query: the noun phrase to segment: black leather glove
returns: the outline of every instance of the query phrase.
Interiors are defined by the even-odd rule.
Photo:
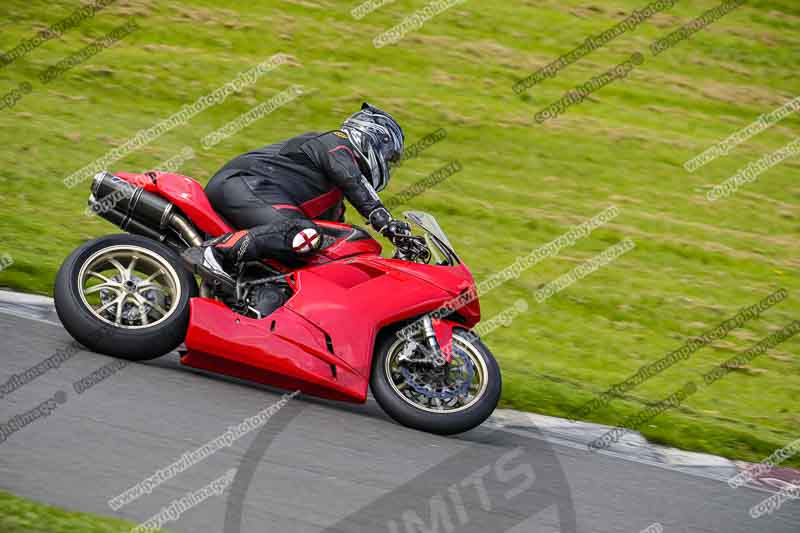
[[[391,239],[397,236],[411,236],[411,227],[407,222],[399,220],[393,219],[387,225],[381,233],[388,238]]]
[[[380,233],[384,231],[388,225],[392,220],[391,214],[383,207],[379,207],[370,212],[368,219],[371,226]]]
[[[388,238],[396,236],[411,235],[411,230],[410,225],[404,221],[393,219],[390,213],[383,206],[372,211],[369,216],[369,222],[374,229]]]

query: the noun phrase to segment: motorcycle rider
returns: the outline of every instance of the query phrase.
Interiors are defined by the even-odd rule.
[[[240,155],[223,166],[208,183],[206,192],[214,209],[238,230],[213,239],[184,252],[184,258],[200,276],[214,280],[230,291],[236,284],[229,273],[245,262],[273,257],[289,264],[296,264],[320,249],[324,240],[321,231],[312,219],[343,221],[345,208],[343,202],[345,197],[374,229],[389,238],[410,234],[410,227],[406,222],[394,219],[382,203],[377,193],[385,188],[390,178],[392,163],[399,161],[403,153],[404,135],[400,126],[391,115],[365,102],[359,110],[344,121],[340,129],[323,133],[307,133]]]

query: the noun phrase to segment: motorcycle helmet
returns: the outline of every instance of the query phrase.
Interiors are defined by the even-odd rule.
[[[369,104],[364,101],[360,110],[344,121],[341,128],[358,152],[368,180],[376,191],[380,191],[386,187],[389,181],[392,163],[399,161],[402,156],[404,141],[404,134],[401,127],[391,115]]]

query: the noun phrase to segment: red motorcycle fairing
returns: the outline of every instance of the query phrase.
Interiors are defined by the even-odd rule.
[[[332,399],[363,403],[366,399],[375,342],[378,332],[385,326],[420,315],[438,308],[452,298],[452,293],[435,284],[396,268],[396,261],[369,255],[362,255],[339,261],[306,267],[290,275],[290,283],[295,293],[284,306],[269,316],[256,321],[235,313],[219,302],[200,298],[192,298],[190,323],[185,343],[189,351],[182,359],[182,364],[283,388],[299,389],[306,393]],[[450,346],[454,322],[443,320],[436,323],[437,335],[442,346]],[[458,267],[433,267],[441,270],[442,281],[449,281],[454,274],[469,272]],[[472,327],[477,321],[470,317],[463,326]],[[435,279],[434,273],[427,273],[428,278]]]
[[[458,313],[471,328],[480,321],[480,305],[475,290],[475,285],[473,277],[469,269],[463,264],[451,267],[413,263],[401,260],[383,259],[391,264],[395,269],[441,287],[446,287],[453,297],[449,303],[458,308]],[[455,299],[459,296],[463,297],[460,303]],[[473,297],[469,298],[470,293]]]
[[[202,298],[193,298],[190,303],[191,311],[190,323],[185,341],[188,351],[180,360],[184,365],[286,389],[299,389],[305,393],[336,400],[364,402],[366,393],[362,377],[348,367],[346,363],[328,351],[324,332],[285,306],[277,310],[267,318],[257,320],[237,314],[219,301]]]

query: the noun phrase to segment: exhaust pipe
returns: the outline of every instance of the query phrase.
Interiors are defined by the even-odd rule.
[[[108,172],[101,172],[94,176],[91,187],[91,193],[88,204],[91,211],[128,232],[141,235],[174,245],[183,245],[171,238],[167,230],[172,229],[191,246],[199,246],[203,241],[196,229],[182,216],[178,213],[173,204]]]

